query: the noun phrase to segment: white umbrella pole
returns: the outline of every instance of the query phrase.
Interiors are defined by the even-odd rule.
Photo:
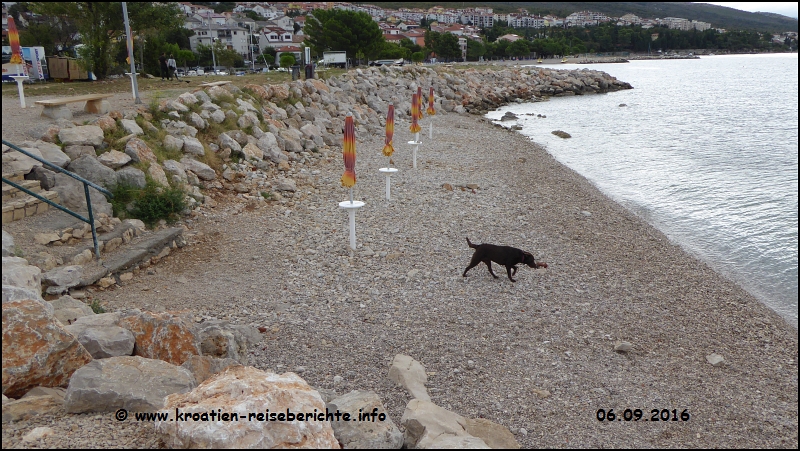
[[[355,217],[356,209],[350,209],[348,213],[349,213],[349,231],[350,245],[351,249],[356,250],[356,240],[355,221]]]
[[[26,103],[24,94],[23,81],[30,78],[22,71],[21,65],[17,65],[17,75],[11,76],[16,82],[18,87],[18,91],[19,95],[21,108],[26,109]]]

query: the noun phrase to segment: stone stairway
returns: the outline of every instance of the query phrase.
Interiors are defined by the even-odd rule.
[[[48,211],[51,206],[34,197],[29,195],[10,185],[3,184],[2,189],[2,224],[5,224]],[[42,189],[38,180],[24,180],[24,173],[15,173],[11,174],[5,174],[2,176],[58,204],[59,200],[58,194],[54,191],[46,191]]]

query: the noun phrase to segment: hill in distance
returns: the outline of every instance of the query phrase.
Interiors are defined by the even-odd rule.
[[[789,31],[798,32],[798,19],[772,13],[753,13],[715,5],[684,2],[445,2],[441,3],[425,2],[381,2],[381,6],[388,9],[411,8],[427,9],[436,6],[452,9],[475,7],[491,7],[495,13],[505,13],[516,12],[522,9],[538,14],[552,14],[563,17],[578,11],[592,11],[601,12],[609,16],[618,17],[630,12],[642,18],[652,18],[678,17],[712,23],[712,27],[733,30],[754,30],[764,32],[777,33]]]

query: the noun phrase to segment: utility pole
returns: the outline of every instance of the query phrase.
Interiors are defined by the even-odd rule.
[[[216,61],[215,57],[214,46],[215,40],[212,34],[210,12],[208,14],[208,18],[209,36],[211,40],[211,44],[212,58],[214,75],[216,75]]]

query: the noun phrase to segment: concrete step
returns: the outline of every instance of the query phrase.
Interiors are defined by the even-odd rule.
[[[14,197],[7,201],[4,197],[2,204],[2,224],[5,224],[48,211],[51,208],[50,205],[32,196],[20,192],[25,196]],[[59,203],[59,197],[56,191],[42,191],[40,187],[38,194],[56,203]],[[38,185],[39,181],[27,181],[34,182]]]
[[[25,173],[23,172],[7,173],[3,172],[2,176],[7,179],[17,183],[24,181],[24,179]]]

